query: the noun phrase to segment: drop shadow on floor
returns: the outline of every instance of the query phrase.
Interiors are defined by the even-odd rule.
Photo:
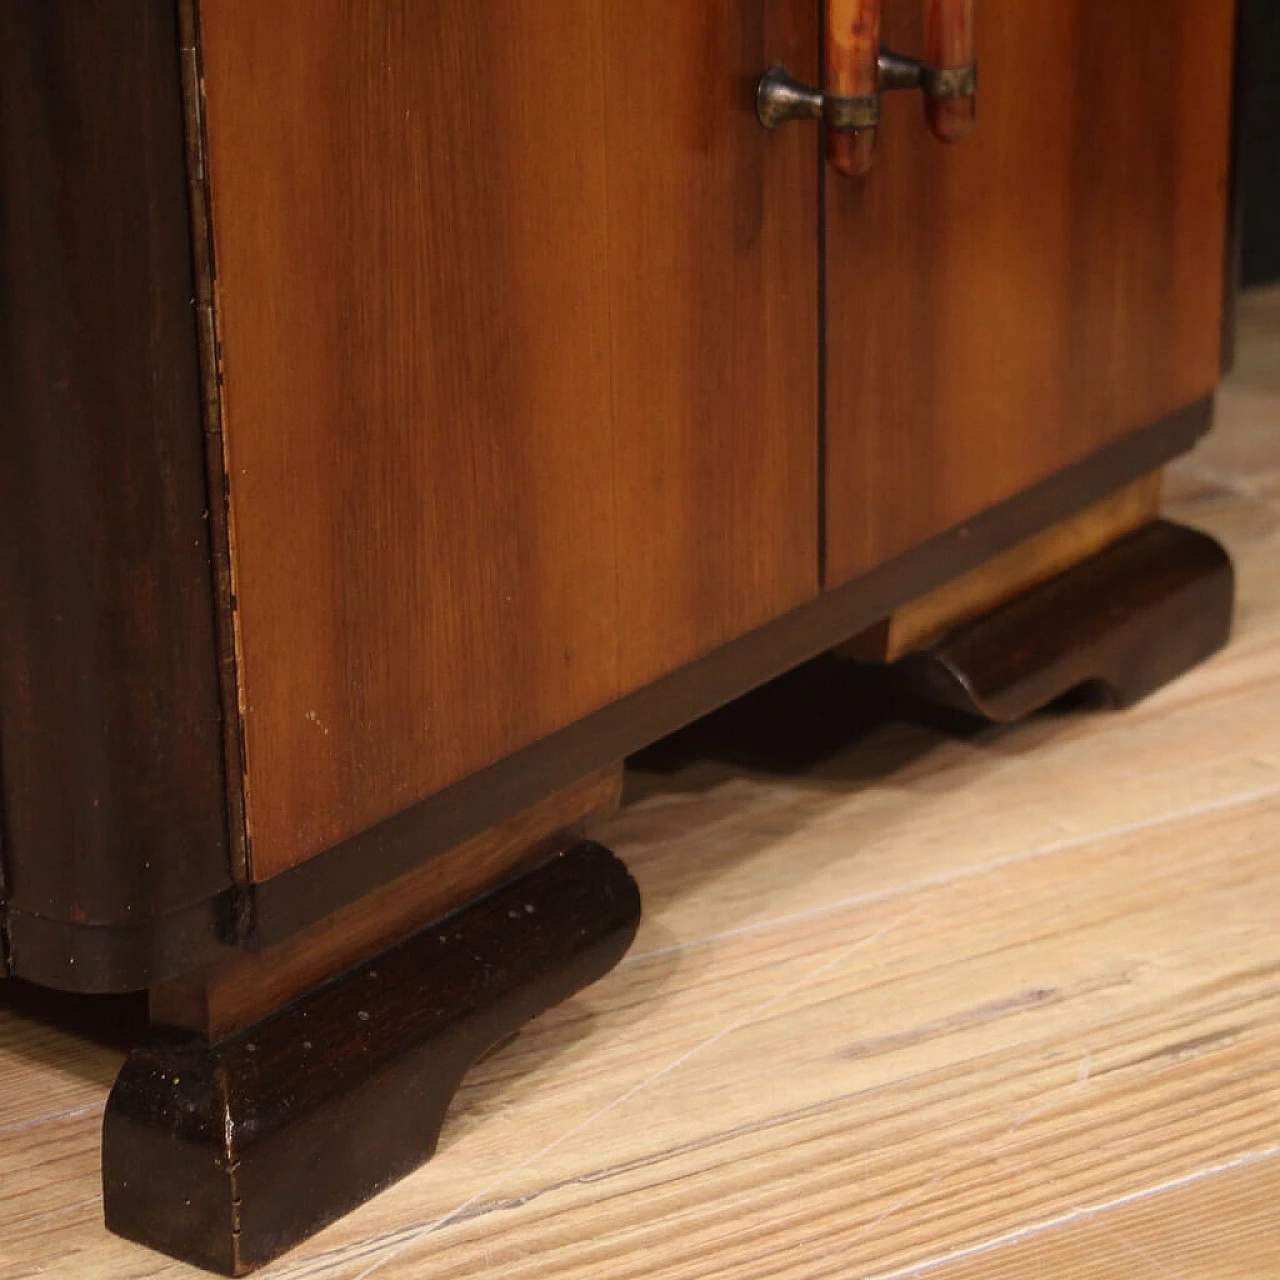
[[[640,805],[652,799],[683,793],[707,794],[725,784],[752,780],[795,784],[797,793],[822,792],[836,800],[889,782],[895,785],[930,774],[935,789],[949,784],[941,749],[961,743],[972,753],[1023,754],[1068,728],[1077,713],[1098,711],[1106,706],[1104,690],[1088,685],[1065,695],[1036,716],[1013,725],[999,725],[917,699],[897,689],[887,669],[826,655],[776,680],[651,747],[628,761],[624,805]],[[704,809],[692,804],[680,817],[695,826],[681,830],[681,838],[699,856],[677,860],[664,859],[656,876],[637,866],[652,921],[668,903],[690,893],[756,853],[758,845],[785,839],[806,820],[806,809],[781,807],[764,832],[743,831],[741,841],[729,848],[723,840],[700,840],[697,825],[702,817],[710,825],[721,821],[714,803]],[[964,785],[971,771],[959,769],[953,785]],[[831,857],[858,856],[836,848]]]
[[[788,673],[637,754],[628,761],[628,803],[641,798],[681,775],[696,777],[700,767],[712,762],[726,775],[812,776],[840,757],[850,769],[852,782],[862,777],[877,778],[913,760],[933,744],[923,738],[901,741],[901,759],[876,754],[873,768],[850,749],[891,722],[904,721],[932,732],[974,739],[990,726],[976,719],[914,701],[895,692],[884,668],[838,659],[828,654]]]
[[[148,1036],[147,1001],[146,992],[118,996],[80,995],[46,989],[15,979],[0,980],[0,1057],[18,1057],[48,1071],[70,1074],[104,1090],[111,1086],[125,1055]]]

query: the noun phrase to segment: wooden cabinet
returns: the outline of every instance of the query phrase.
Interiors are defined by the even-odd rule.
[[[476,1012],[468,955],[501,974],[508,1021],[596,974],[634,926],[634,885],[590,849],[523,896],[476,899],[513,876],[545,872],[552,841],[612,799],[625,756],[928,597],[930,617],[959,622],[933,592],[995,602],[971,571],[1033,585],[1042,534],[1059,570],[1102,547],[1153,516],[1154,474],[1207,429],[1219,366],[1227,224],[1233,6],[1225,0],[981,0],[977,129],[946,147],[928,130],[919,92],[874,93],[882,38],[902,55],[947,49],[914,0],[275,0],[5,0],[0,6],[0,911],[4,973],[84,993],[149,989],[156,1017],[221,1042],[171,1079],[230,1081],[256,1043],[297,1051],[277,1007],[448,912],[463,911],[433,1035],[457,1000],[476,1052],[501,1028]],[[988,631],[1010,650],[1031,623],[1047,652],[1039,679],[986,670],[962,706],[1004,709],[1099,674],[1076,657],[1125,651],[1127,689],[1143,692],[1222,641],[1231,585],[1219,552],[1164,529],[1069,582],[1071,629],[1038,597]],[[187,1103],[145,1094],[163,1076],[147,1060],[119,1093],[124,1168]],[[757,82],[779,64],[815,89],[802,108],[826,116],[765,130],[757,116]],[[967,66],[893,71],[926,86],[938,133],[968,123]],[[520,919],[524,902],[557,914],[559,933],[487,941],[494,919]],[[182,1180],[161,1160],[121,1228],[151,1240],[152,1196]],[[933,656],[934,684],[997,642],[969,638]],[[235,1227],[201,1261],[244,1269],[253,1232]],[[422,1004],[417,964],[436,944],[421,932],[394,998]],[[241,1223],[240,1185],[206,1187],[220,1221]],[[397,1169],[423,1142],[375,1116]],[[267,1183],[307,1172],[286,1148],[261,1166]],[[183,1253],[190,1198],[154,1241]],[[262,1233],[265,1249],[315,1227],[315,1213]],[[558,974],[537,1000],[518,988],[530,963]],[[924,12],[964,19],[973,0],[926,0]],[[277,1017],[246,1051],[231,1033]],[[376,1110],[377,1090],[362,1076],[349,1090]],[[1143,625],[1173,638],[1135,649]]]
[[[980,125],[967,141],[944,147],[927,131],[918,93],[886,93],[873,168],[857,180],[838,174],[811,123],[761,128],[752,91],[772,64],[812,82],[823,62],[815,0],[655,0],[619,7],[588,0],[497,0],[478,22],[471,4],[338,0],[149,0],[124,8],[57,0],[4,8],[5,382],[2,697],[7,915],[17,972],[87,989],[150,985],[221,955],[243,932],[278,941],[869,624],[976,563],[1150,471],[1195,440],[1217,374],[1226,218],[1232,9],[1217,0],[1062,0],[1039,8],[992,0],[979,7]],[[926,44],[914,0],[885,0],[883,38],[906,53]]]

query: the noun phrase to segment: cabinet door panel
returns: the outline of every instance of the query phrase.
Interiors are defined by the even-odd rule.
[[[810,0],[662,0],[625,4],[596,1],[606,15],[611,288],[621,620],[619,659],[623,684],[631,689],[810,598],[817,591],[818,489],[818,179],[814,133],[806,127],[767,135],[754,116],[754,85],[763,69],[780,60],[816,76],[817,6]]]
[[[602,0],[277,0],[203,0],[200,4],[246,758],[246,792],[254,875],[262,880],[387,817],[810,596],[816,589],[816,185],[811,134],[769,139],[752,121],[749,74],[777,59],[812,63],[816,38],[808,0],[648,1],[622,6]]]
[[[827,182],[828,346],[826,577],[837,584],[980,512],[1108,443],[1210,392],[1219,370],[1233,8],[1223,0],[978,0],[980,85],[977,128],[968,141],[946,148],[929,136],[917,95],[888,94],[876,165],[866,180]],[[918,0],[885,0],[885,42],[906,53],[922,49]]]

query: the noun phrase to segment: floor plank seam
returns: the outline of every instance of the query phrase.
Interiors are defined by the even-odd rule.
[[[0,1127],[0,1137],[33,1129],[43,1125],[75,1119],[96,1113],[102,1113],[105,1109],[105,1102],[96,1102],[73,1109],[33,1118]]]
[[[978,1244],[955,1250],[924,1261],[867,1277],[863,1280],[910,1280],[955,1262],[989,1253],[997,1249],[1033,1238],[1059,1228],[1095,1218],[1107,1212],[1133,1204],[1225,1174],[1268,1162],[1280,1155],[1280,1144],[1260,1150],[1244,1153],[1230,1160],[1187,1174],[1090,1206],[1076,1208],[1037,1223],[1005,1233]]]

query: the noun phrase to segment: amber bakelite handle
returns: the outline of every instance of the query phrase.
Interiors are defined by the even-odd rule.
[[[874,162],[882,91],[901,90],[921,91],[925,96],[927,120],[932,131],[943,142],[958,142],[972,131],[976,118],[975,0],[923,0],[926,49],[924,60],[905,57],[881,46],[881,0],[827,0],[823,87],[819,89],[798,81],[780,64],[765,72],[756,85],[756,116],[769,131],[793,120],[820,120],[826,125],[826,155],[834,171],[853,179],[868,173]]]
[[[881,20],[881,0],[827,0],[825,52],[825,91],[830,97],[843,98],[875,97],[879,91],[879,67]],[[857,177],[869,172],[874,159],[876,131],[873,127],[846,131],[829,130],[827,140],[827,161],[838,172],[847,177]]]
[[[974,67],[976,60],[975,0],[924,0],[925,63],[933,74],[965,71]],[[925,92],[925,109],[929,127],[938,139],[948,143],[962,141],[972,130],[976,120],[976,95],[935,96]]]

